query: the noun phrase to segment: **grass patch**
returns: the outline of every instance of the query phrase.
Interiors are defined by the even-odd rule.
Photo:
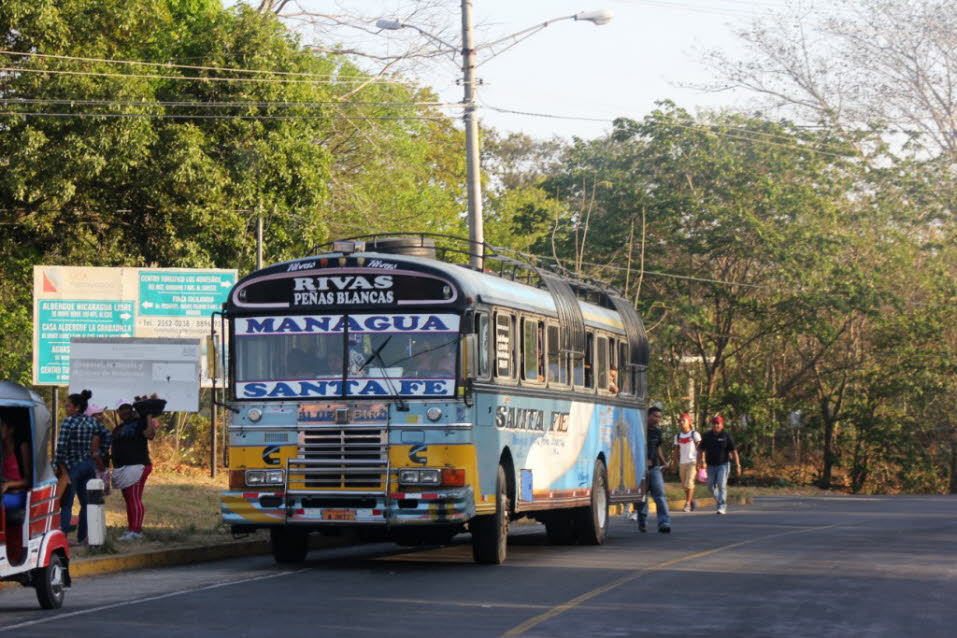
[[[142,540],[120,541],[119,537],[127,531],[127,519],[124,499],[120,490],[113,490],[106,499],[107,538],[103,546],[96,547],[76,546],[70,550],[78,557],[87,557],[163,549],[193,545],[226,543],[234,541],[229,529],[220,523],[219,493],[227,488],[227,476],[224,471],[215,480],[202,471],[177,466],[174,470],[155,469],[148,478],[144,492],[145,515]],[[261,534],[251,536],[250,539],[266,536]],[[74,504],[74,516],[80,508]]]

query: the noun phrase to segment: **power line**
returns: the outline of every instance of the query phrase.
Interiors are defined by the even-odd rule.
[[[302,108],[332,106],[405,106],[446,108],[445,107],[462,107],[461,102],[390,102],[368,101],[290,101],[278,102],[244,101],[223,102],[213,101],[174,101],[152,100],[96,100],[17,98],[0,98],[0,104],[13,105],[20,104],[106,106],[155,106],[191,108],[238,108],[242,107],[269,108]]]
[[[301,115],[297,116],[249,115],[235,115],[175,114],[139,113],[101,113],[79,112],[73,113],[51,112],[0,111],[0,115],[17,116],[66,118],[70,117],[91,118],[103,117],[108,118],[140,118],[175,119],[264,120],[333,120],[353,121],[374,120],[397,120],[445,121],[458,119],[452,116],[349,116]]]
[[[239,78],[233,77],[179,76],[148,74],[100,72],[27,68],[23,67],[0,67],[0,72],[21,73],[28,73],[98,77],[165,80],[180,81],[211,82],[222,82],[319,85],[317,84],[348,84],[391,83],[405,85],[410,83],[396,80],[351,78],[344,78],[337,76],[322,80],[318,79],[312,80],[277,78]]]
[[[847,158],[857,156],[857,151],[849,150],[845,153],[826,151],[798,144],[787,144],[754,137],[751,135],[764,136],[769,136],[780,139],[788,139],[786,135],[761,132],[741,127],[725,127],[740,131],[742,133],[725,133],[715,128],[722,128],[718,125],[696,125],[673,123],[667,125],[685,129],[707,132],[734,140],[748,141],[765,145],[804,151],[840,158]],[[554,119],[613,123],[615,119],[570,116],[521,111],[492,106],[483,102],[483,106],[497,112],[526,116]]]
[[[297,72],[253,69],[244,68],[189,65],[128,60],[71,56],[0,50],[0,54],[15,56],[50,59],[102,63],[128,65],[134,65],[175,69],[203,70],[216,71],[226,71],[234,73],[267,74],[271,75],[300,77],[324,79],[340,79],[340,74],[323,74],[304,72]],[[376,81],[391,82],[399,81],[382,78]],[[368,79],[356,78],[357,80],[368,81]]]

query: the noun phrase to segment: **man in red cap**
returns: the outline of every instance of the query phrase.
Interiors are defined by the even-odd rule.
[[[724,515],[727,511],[727,483],[731,459],[735,462],[737,475],[741,475],[741,468],[739,456],[733,439],[730,434],[724,430],[724,419],[716,414],[711,420],[711,430],[703,435],[699,450],[704,454],[699,455],[698,464],[699,468],[707,463],[708,485],[715,499],[717,508],[717,514]]]

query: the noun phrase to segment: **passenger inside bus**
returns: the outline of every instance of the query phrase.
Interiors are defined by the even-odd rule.
[[[333,350],[328,353],[325,359],[322,370],[319,376],[323,378],[332,377],[341,377],[343,373],[343,361],[341,353],[337,350]]]
[[[418,377],[433,377],[446,378],[454,376],[454,353],[450,347],[446,346],[441,346],[427,351],[422,358],[423,362],[420,364]]]
[[[317,371],[317,358],[314,354],[297,347],[293,347],[289,352],[287,356],[287,375],[293,378],[311,378]]]
[[[348,365],[349,369],[348,372],[349,376],[363,376],[367,373],[365,369],[370,363],[369,357],[372,351],[367,349],[362,335],[349,335],[349,341],[348,348],[349,356]],[[374,365],[375,362],[370,362]]]
[[[13,565],[22,563],[25,557],[22,539],[22,530],[25,514],[27,492],[31,485],[32,470],[29,438],[24,431],[29,424],[23,423],[16,427],[9,417],[0,417],[0,451],[2,451],[2,503],[4,512],[5,534],[8,561]]]
[[[618,372],[616,368],[610,368],[608,373],[609,377],[608,389],[610,393],[618,394],[619,388],[617,382],[618,376]]]

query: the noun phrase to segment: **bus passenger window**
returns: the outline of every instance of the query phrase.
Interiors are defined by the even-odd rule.
[[[489,374],[489,319],[487,313],[477,313],[475,317],[475,324],[474,328],[477,336],[477,345],[478,373],[480,377],[487,377]]]
[[[509,378],[513,376],[512,370],[511,317],[507,315],[496,313],[495,318],[496,336],[495,334],[496,357],[496,376],[500,377]]]
[[[596,362],[598,387],[604,390],[608,390],[608,371],[609,367],[608,354],[608,339],[600,336],[597,340],[597,346],[596,351],[597,355]]]
[[[625,394],[634,394],[632,383],[632,372],[629,359],[629,348],[627,342],[619,342],[618,375],[618,384],[620,393]]]
[[[590,388],[594,388],[594,376],[592,367],[594,335],[590,333],[586,333],[585,352],[583,358],[576,358],[574,361],[574,377],[575,385],[581,387]]]
[[[566,365],[567,357],[561,353],[560,335],[558,326],[552,325],[548,325],[547,330],[547,369],[549,383],[567,384],[568,380],[567,363]]]
[[[522,319],[522,330],[522,363],[523,379],[534,381],[544,381],[544,363],[542,350],[540,346],[542,339],[542,326],[540,322],[528,319]]]

